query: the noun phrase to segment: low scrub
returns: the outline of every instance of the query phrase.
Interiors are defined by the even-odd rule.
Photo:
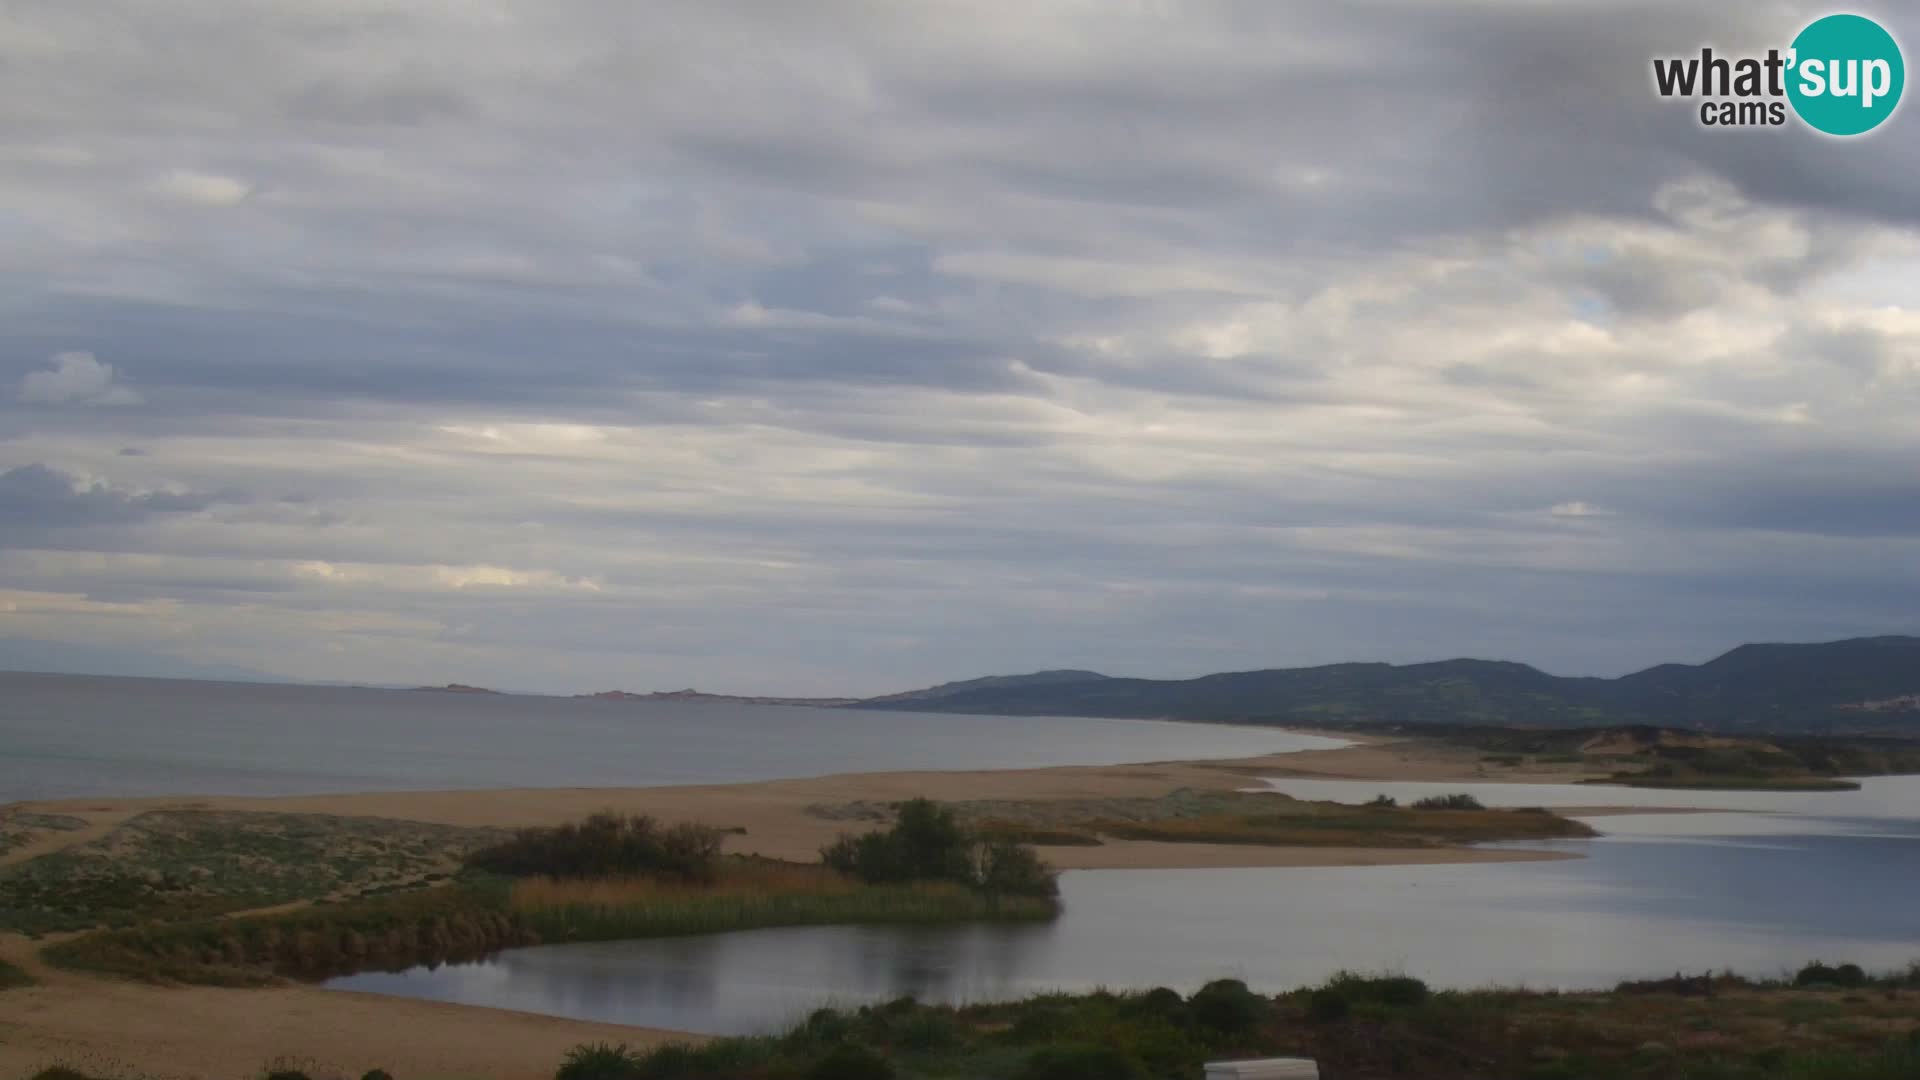
[[[574,941],[673,936],[777,926],[837,924],[930,924],[980,920],[1011,921],[1049,919],[1058,913],[1057,903],[1047,898],[989,894],[952,883],[931,882],[867,885],[820,866],[748,863],[720,871],[711,886],[678,885],[647,879],[562,880],[533,878],[513,884],[508,905],[516,918],[546,941]]]
[[[602,812],[580,822],[551,827],[520,829],[508,840],[475,851],[466,859],[469,868],[515,877],[545,876],[567,878],[651,875],[687,881],[711,880],[723,837],[719,830],[692,824],[661,825],[648,816]]]
[[[1474,795],[1463,793],[1455,794],[1432,796],[1419,799],[1412,804],[1412,809],[1421,810],[1477,811],[1487,809]]]
[[[1782,985],[1748,985],[1736,994],[1706,997],[1614,993],[1434,992],[1416,977],[1343,973],[1314,988],[1268,998],[1233,980],[1219,980],[1186,997],[1166,987],[1142,993],[1049,994],[1011,1003],[954,1007],[922,1004],[910,999],[846,1010],[822,1009],[784,1035],[718,1039],[699,1048],[671,1047],[628,1057],[610,1077],[688,1080],[954,1080],[1149,1080],[1198,1077],[1204,1061],[1238,1057],[1303,1057],[1319,1061],[1323,1075],[1378,1080],[1901,1080],[1920,1075],[1920,995],[1874,995],[1851,1006],[1857,1024],[1809,1026],[1791,1021],[1804,1013],[1806,994]],[[564,1070],[556,1080],[600,1080]]]
[[[133,977],[219,985],[258,985],[282,976],[312,980],[360,970],[397,970],[421,964],[476,958],[504,948],[538,943],[540,937],[507,909],[505,887],[478,884],[447,886],[334,905],[319,905],[282,913],[97,932],[52,945],[41,955],[58,966]]]

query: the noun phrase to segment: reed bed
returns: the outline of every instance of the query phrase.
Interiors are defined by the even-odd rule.
[[[1046,898],[989,896],[956,884],[927,882],[886,885],[865,885],[820,866],[748,862],[726,868],[712,885],[633,878],[574,879],[532,878],[514,882],[507,903],[512,914],[548,941],[578,941],[689,935],[750,928],[851,923],[942,923],[976,920],[1016,921],[1049,919],[1058,913],[1058,903]]]

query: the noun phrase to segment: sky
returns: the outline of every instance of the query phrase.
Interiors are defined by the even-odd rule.
[[[1834,140],[1799,126],[1714,131],[1650,86],[1653,56],[1784,46],[1823,6],[1609,0],[1308,3],[1095,0],[654,2],[451,0],[12,0],[0,9],[0,667],[587,690],[869,695],[970,676],[1068,666],[1155,677],[1351,660],[1514,659],[1564,674],[1616,674],[1662,661],[1701,661],[1741,643],[1920,631],[1920,124],[1910,102],[1874,135]],[[1920,4],[1856,9],[1920,42]]]

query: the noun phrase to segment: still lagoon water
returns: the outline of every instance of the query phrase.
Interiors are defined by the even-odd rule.
[[[0,673],[0,802],[65,797],[210,794],[285,795],[370,791],[556,787],[619,787],[747,781],[865,771],[984,769],[1236,757],[1343,744],[1335,740],[1266,729],[1082,718],[1028,718],[664,702],[621,702],[551,697],[11,673]]]
[[[1449,866],[1072,872],[1062,878],[1065,913],[1049,926],[847,927],[777,929],[657,941],[551,946],[512,951],[480,963],[344,978],[330,986],[700,1032],[735,1033],[775,1030],[821,1005],[861,1003],[904,995],[945,1002],[1009,999],[1051,990],[1172,986],[1188,991],[1211,978],[1234,975],[1270,992],[1314,983],[1341,969],[1408,972],[1439,986],[1604,987],[1622,979],[1724,969],[1773,976],[1815,958],[1889,969],[1920,956],[1920,777],[1870,779],[1864,792],[1805,795],[1615,791],[1552,785],[1468,785],[1490,804],[1587,806],[1658,794],[1659,806],[1705,805],[1712,812],[1595,817],[1600,839],[1529,845],[1583,856],[1559,861]],[[1298,794],[1361,801],[1381,791],[1404,796],[1427,792],[1423,785],[1275,781]]]

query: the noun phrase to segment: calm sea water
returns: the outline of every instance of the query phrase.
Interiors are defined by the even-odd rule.
[[[1603,838],[1544,845],[1585,857],[1563,861],[1459,866],[1072,872],[1063,877],[1064,916],[1047,926],[924,928],[837,927],[766,930],[683,939],[542,947],[508,952],[488,962],[337,979],[331,986],[701,1032],[732,1033],[775,1030],[816,1007],[909,995],[951,1002],[1015,998],[1042,991],[1168,985],[1188,990],[1213,977],[1234,976],[1271,991],[1312,984],[1341,969],[1403,971],[1443,986],[1515,985],[1598,988],[1626,978],[1726,969],[1771,976],[1816,958],[1888,969],[1920,957],[1920,777],[1873,779],[1864,792],[1809,795],[1743,794],[1735,811],[1594,817]],[[1544,785],[1482,785],[1473,790],[1507,805],[1593,805],[1625,792]],[[1276,781],[1303,794],[1360,801],[1382,790],[1407,796],[1421,785]],[[1655,792],[1661,805],[1726,806],[1732,793]]]
[[[1342,744],[1338,741],[1266,729],[1117,720],[968,716],[712,704],[615,702],[549,697],[0,673],[0,802],[58,797],[194,794],[280,795],[379,790],[629,786],[744,781],[862,771],[1002,768],[1234,757]]]

